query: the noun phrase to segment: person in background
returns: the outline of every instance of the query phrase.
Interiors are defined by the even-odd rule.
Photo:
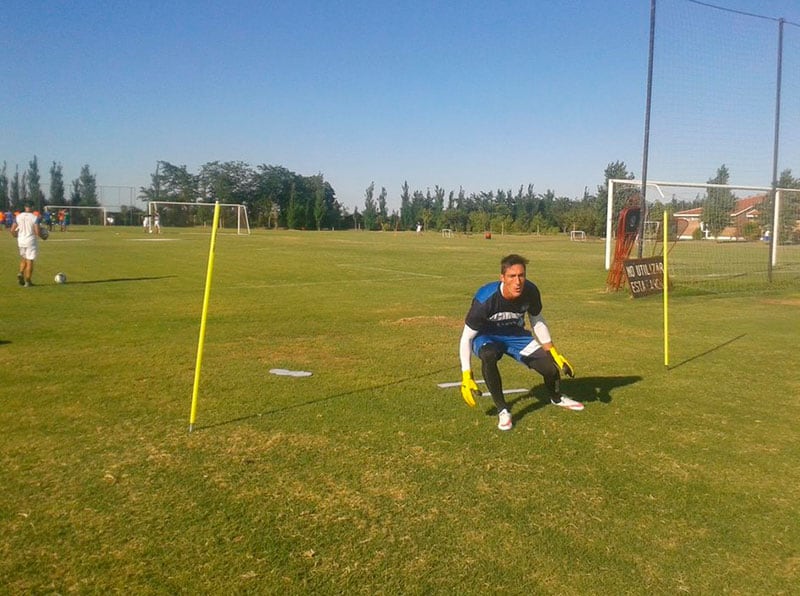
[[[19,213],[11,227],[11,233],[17,240],[20,257],[19,271],[17,277],[19,285],[26,287],[32,287],[32,277],[34,266],[34,262],[38,255],[38,248],[39,226],[37,218],[32,211],[33,204],[26,201],[23,212]]]

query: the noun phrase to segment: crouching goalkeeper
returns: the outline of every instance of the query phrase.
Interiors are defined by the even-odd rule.
[[[498,429],[509,430],[513,427],[511,414],[504,397],[502,382],[497,363],[504,354],[508,354],[521,363],[541,374],[553,404],[575,411],[583,410],[583,404],[560,393],[560,375],[574,376],[574,370],[568,361],[560,355],[553,344],[548,327],[541,315],[542,305],[540,290],[525,276],[528,260],[518,254],[511,254],[501,259],[500,280],[483,285],[476,293],[466,317],[459,348],[462,373],[461,393],[464,400],[470,406],[475,406],[475,396],[481,396],[471,370],[471,353],[480,358],[483,377],[498,411]],[[525,314],[530,319],[531,331],[525,328]]]

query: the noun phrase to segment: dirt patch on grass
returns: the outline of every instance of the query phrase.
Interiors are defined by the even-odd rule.
[[[777,298],[773,298],[762,300],[765,304],[796,307],[800,307],[800,297],[796,298],[783,298],[779,299]]]
[[[424,326],[434,326],[450,328],[456,328],[462,325],[462,320],[443,316],[428,316],[422,315],[420,316],[405,317],[391,321],[383,321],[382,324],[387,325],[407,327]]]

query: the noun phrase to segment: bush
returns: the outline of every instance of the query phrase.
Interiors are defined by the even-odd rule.
[[[755,222],[747,222],[742,229],[742,235],[746,240],[755,241],[759,240],[761,236],[761,230],[759,225]]]

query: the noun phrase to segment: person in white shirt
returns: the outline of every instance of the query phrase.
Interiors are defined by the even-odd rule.
[[[33,285],[32,278],[34,262],[38,255],[38,248],[39,226],[36,215],[32,211],[33,206],[31,202],[25,202],[24,212],[19,213],[11,227],[11,233],[17,240],[20,257],[19,271],[17,275],[18,283],[22,286],[29,287]]]

